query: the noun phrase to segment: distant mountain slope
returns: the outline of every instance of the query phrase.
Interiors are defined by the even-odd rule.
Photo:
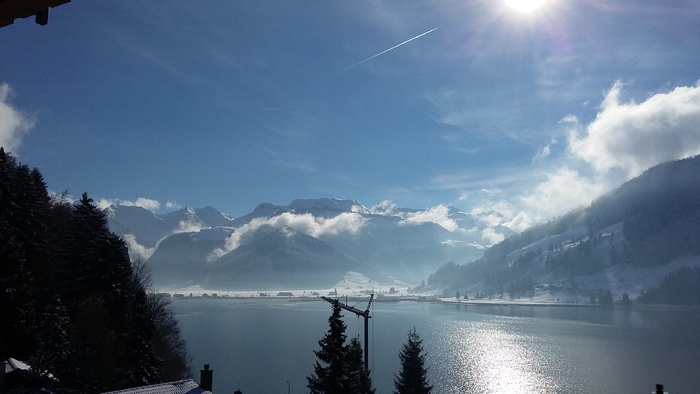
[[[135,206],[112,205],[104,210],[107,216],[110,229],[114,232],[123,236],[127,234],[133,235],[140,245],[146,247],[155,247],[159,241],[173,234],[207,228],[233,225],[234,220],[226,215],[209,206],[201,209],[191,208],[185,208],[165,214],[155,214],[143,208]]]
[[[244,290],[251,290],[273,288],[296,289],[316,286],[324,288],[332,286],[349,271],[354,270],[370,273],[371,268],[334,248],[325,242],[305,234],[283,227],[259,234],[252,240],[207,266],[208,279],[204,285],[208,288],[233,288]]]
[[[560,283],[566,280],[575,280],[576,276],[593,275],[611,266],[622,265],[632,268],[655,267],[686,257],[700,255],[700,155],[692,158],[661,164],[595,200],[589,207],[577,209],[551,222],[534,227],[515,235],[488,249],[480,259],[468,264],[447,264],[431,275],[428,282],[434,286],[455,289],[471,288],[478,283],[480,288],[495,291],[506,288],[517,290],[539,283]]]
[[[487,221],[445,206],[440,206],[427,210],[399,208],[385,202],[376,207],[368,208],[356,201],[331,198],[296,200],[284,207],[264,202],[249,214],[233,219],[209,207],[202,209],[189,208],[163,215],[157,215],[138,207],[109,207],[107,211],[111,229],[126,239],[132,255],[147,259],[153,271],[154,283],[163,288],[191,285],[214,286],[220,289],[240,289],[250,287],[265,289],[283,286],[331,285],[341,279],[349,271],[359,272],[375,280],[389,281],[393,278],[416,283],[447,261],[465,262],[477,259],[490,244],[485,234],[500,233],[504,238],[514,232],[504,227],[490,227]]]

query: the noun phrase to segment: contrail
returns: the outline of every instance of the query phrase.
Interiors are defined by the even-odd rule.
[[[351,65],[341,70],[339,73],[346,71],[352,68],[362,64],[377,57],[395,49],[401,46],[419,38],[428,34],[438,29],[437,27],[416,36],[398,44],[392,47],[374,55],[363,60],[357,63]]]

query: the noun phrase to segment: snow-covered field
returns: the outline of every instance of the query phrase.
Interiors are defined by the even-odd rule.
[[[476,300],[472,299],[477,291],[482,291],[478,285],[471,289],[462,289],[461,296],[467,295],[470,299],[466,302],[481,303],[534,304],[589,304],[591,294],[598,294],[609,289],[615,302],[621,301],[623,293],[627,293],[631,300],[636,299],[642,291],[653,287],[667,275],[685,266],[692,267],[700,267],[700,256],[692,256],[676,260],[663,266],[643,268],[635,268],[629,265],[617,264],[606,268],[600,272],[593,275],[577,276],[572,277],[577,287],[572,287],[571,281],[552,281],[546,277],[541,279],[542,288],[536,288],[532,297],[524,297],[511,300],[507,295]],[[458,302],[453,296],[448,298],[439,298],[444,302]]]
[[[199,286],[193,286],[182,288],[173,288],[157,289],[158,293],[181,294],[187,297],[191,295],[194,297],[212,297],[215,293],[215,297],[291,297],[300,297],[337,296],[361,297],[368,296],[372,293],[376,295],[406,295],[406,290],[410,285],[403,282],[397,281],[390,283],[380,283],[370,279],[360,273],[354,272],[348,272],[343,279],[334,286],[329,288],[303,289],[287,289],[256,291],[237,291],[214,289],[206,289]]]

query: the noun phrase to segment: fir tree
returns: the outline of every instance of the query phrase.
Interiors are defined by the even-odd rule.
[[[372,388],[372,382],[370,372],[365,369],[363,359],[363,350],[358,337],[353,337],[346,349],[346,361],[347,375],[349,379],[348,392],[350,393],[363,394],[374,394],[376,390]]]
[[[148,312],[148,320],[153,322],[152,344],[154,353],[158,360],[160,377],[160,381],[173,381],[185,379],[191,375],[191,359],[187,353],[187,344],[182,338],[178,323],[170,307],[170,300],[150,292],[147,296]],[[137,258],[133,263],[132,281],[135,288],[151,289],[153,285],[149,266],[141,259]]]
[[[16,159],[0,146],[0,312],[0,357],[28,357],[33,351],[32,336],[36,329],[36,308],[34,287],[34,275],[28,256],[33,256],[36,249],[30,246],[37,243],[37,238],[25,222],[30,221],[32,214],[23,209],[23,195],[21,191],[30,178],[28,168],[17,163]]]
[[[138,289],[132,300],[129,316],[130,325],[126,336],[127,336],[124,359],[125,363],[123,367],[124,371],[123,377],[122,386],[127,387],[143,386],[160,381],[160,372],[156,366],[160,363],[155,354],[152,341],[155,329],[154,323],[152,319],[147,296],[144,289]]]
[[[147,292],[151,284],[132,268],[125,242],[108,230],[106,216],[85,193],[76,205],[69,204],[65,198],[50,198],[40,171],[21,164],[0,146],[0,358],[11,357],[29,361],[33,368],[6,389],[12,392],[96,392],[121,389],[128,385],[156,383],[165,377],[176,381],[189,375],[189,359],[175,319],[166,302]]]
[[[307,386],[310,390],[310,394],[339,394],[348,393],[348,379],[346,375],[346,366],[345,359],[346,351],[345,347],[346,333],[345,335],[346,326],[342,319],[340,303],[336,299],[332,306],[332,313],[328,320],[329,324],[329,329],[325,336],[318,342],[320,346],[320,350],[314,352],[318,359],[314,365],[314,373],[307,377]]]
[[[69,376],[64,375],[61,384],[62,389],[74,390],[79,392],[92,393],[107,391],[116,389],[119,377],[116,369],[118,362],[117,339],[119,334],[114,332],[108,316],[108,311],[100,300],[94,296],[85,300],[72,318],[71,330],[73,334],[71,342],[74,352],[75,369],[68,371]]]
[[[74,354],[71,344],[70,322],[65,309],[59,297],[55,297],[48,300],[41,315],[40,325],[36,335],[37,353],[30,361],[32,372],[38,384],[43,389],[52,391],[58,382],[65,380],[71,375],[70,371],[75,369]]]
[[[425,356],[423,352],[422,340],[414,327],[414,329],[408,333],[407,343],[405,343],[399,355],[401,365],[401,369],[398,375],[395,375],[394,384],[396,389],[395,394],[428,394],[432,391],[432,386],[428,384],[427,375],[427,370],[424,365],[425,361]]]

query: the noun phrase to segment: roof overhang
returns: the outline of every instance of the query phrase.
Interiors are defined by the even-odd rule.
[[[72,0],[0,0],[0,28],[14,23],[15,19],[20,18],[27,18],[35,15],[35,23],[45,26],[48,22],[49,9],[66,3]]]

